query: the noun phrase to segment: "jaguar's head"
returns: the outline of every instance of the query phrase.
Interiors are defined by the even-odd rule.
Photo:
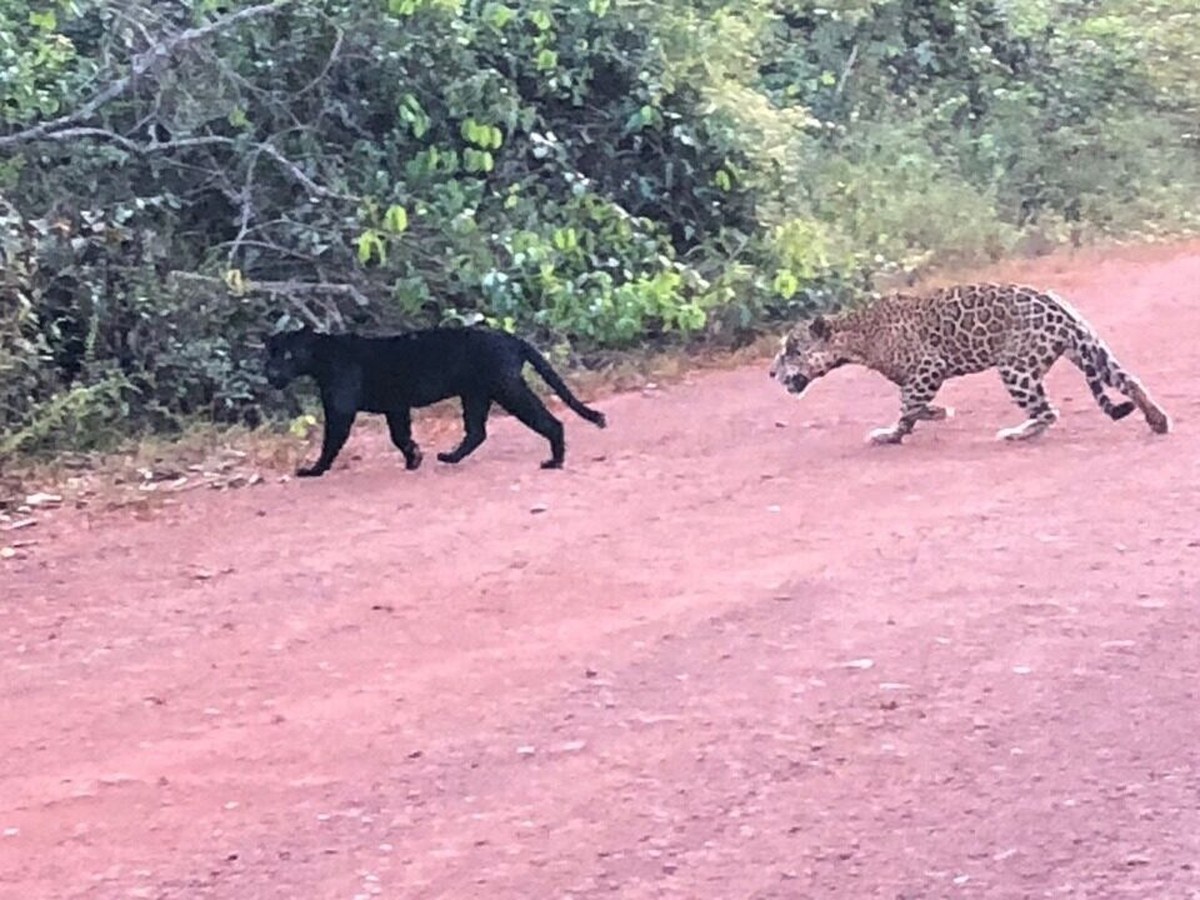
[[[801,324],[789,331],[781,340],[781,346],[772,363],[769,376],[778,381],[791,393],[801,395],[812,381],[849,362],[850,358],[836,329],[823,317],[818,316],[805,325]]]

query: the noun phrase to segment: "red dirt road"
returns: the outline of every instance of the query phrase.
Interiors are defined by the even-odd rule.
[[[602,432],[568,414],[568,469],[542,473],[543,443],[509,419],[494,419],[490,441],[458,469],[428,463],[410,475],[376,429],[351,437],[361,455],[324,478],[188,498],[146,520],[59,512],[42,524],[30,557],[0,563],[0,896],[7,898],[682,898],[1200,897],[1200,520],[1200,447],[1195,380],[1200,368],[1200,245],[1026,264],[1015,275],[1066,291],[1175,418],[1175,433],[1154,438],[1138,416],[1113,424],[1095,408],[1080,374],[1063,362],[1050,377],[1062,422],[1033,445],[997,444],[993,432],[1020,419],[993,373],[951,383],[942,394],[960,416],[923,427],[901,448],[867,448],[862,435],[895,416],[896,391],[864,370],[839,370],[797,401],[767,379],[765,364],[597,401],[612,423]]]

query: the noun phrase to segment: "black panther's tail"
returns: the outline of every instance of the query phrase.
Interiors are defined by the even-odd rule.
[[[606,427],[606,418],[604,414],[585,405],[573,394],[567,385],[538,350],[522,338],[518,338],[524,358],[564,402],[571,409],[580,416],[601,428]]]

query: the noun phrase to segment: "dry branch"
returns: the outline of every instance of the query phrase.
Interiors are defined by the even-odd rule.
[[[304,299],[326,301],[321,304],[325,311],[339,326],[344,327],[344,321],[337,306],[327,301],[331,298],[348,298],[361,307],[370,303],[367,297],[357,286],[346,283],[308,282],[291,280],[281,281],[248,280],[241,289],[241,293],[265,295],[285,299],[307,320],[315,326],[321,327],[325,324],[312,311]],[[227,291],[229,286],[219,278],[187,272],[176,271],[170,274],[177,283],[192,283]]]
[[[115,81],[74,112],[9,135],[0,136],[0,148],[51,138],[66,130],[75,128],[91,119],[102,107],[126,94],[141,77],[182,48],[229,28],[260,17],[273,14],[293,4],[296,0],[274,0],[269,3],[253,6],[214,20],[202,26],[187,29],[167,39],[137,56],[132,63],[129,73]]]

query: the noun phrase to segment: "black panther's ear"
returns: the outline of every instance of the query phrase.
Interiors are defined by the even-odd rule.
[[[811,335],[818,340],[824,340],[830,337],[831,331],[829,324],[823,316],[818,316],[811,321],[809,330]]]

